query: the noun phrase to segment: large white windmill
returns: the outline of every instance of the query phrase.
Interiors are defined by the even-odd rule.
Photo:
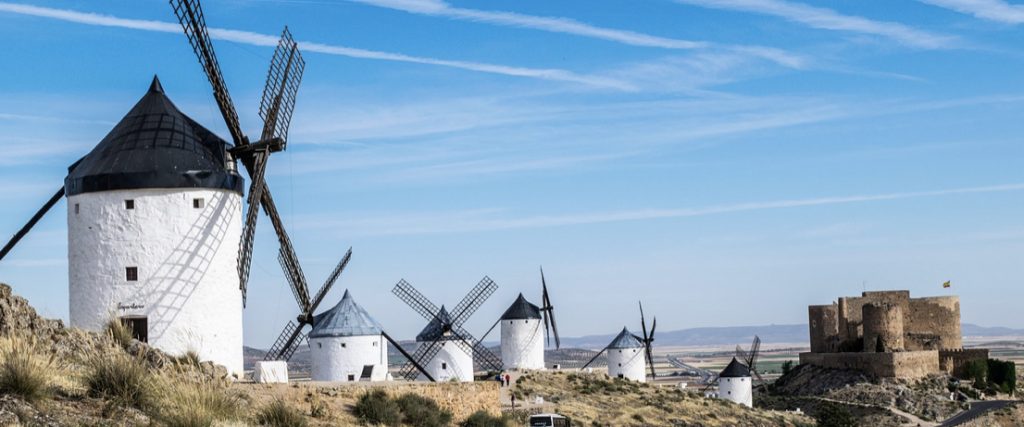
[[[198,0],[169,0],[213,88],[213,93],[232,140],[228,143],[180,111],[166,95],[158,79],[154,78],[148,91],[97,146],[69,168],[63,185],[0,251],[0,261],[62,197],[67,196],[70,326],[99,331],[113,315],[131,328],[134,337],[175,355],[195,350],[199,357],[225,366],[232,375],[242,373],[242,316],[256,220],[260,205],[269,214],[283,252],[293,260],[295,256],[263,177],[269,153],[283,150],[304,62],[286,28],[274,54],[259,111],[264,122],[261,137],[252,142],[244,135],[213,50]],[[242,220],[244,182],[236,163],[240,161],[251,178],[247,213]]]

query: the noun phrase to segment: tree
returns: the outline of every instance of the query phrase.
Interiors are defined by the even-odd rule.
[[[819,427],[856,427],[859,425],[851,413],[843,406],[830,402],[825,402],[818,408],[814,417]]]

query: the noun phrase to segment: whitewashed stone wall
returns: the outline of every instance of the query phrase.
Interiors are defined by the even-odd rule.
[[[627,349],[607,349],[608,367],[608,372],[609,376],[615,378],[621,376],[626,379],[641,382],[646,382],[645,359],[643,348],[631,348]]]
[[[173,355],[195,350],[201,358],[223,365],[233,374],[242,373],[242,307],[237,268],[237,255],[241,232],[241,195],[225,190],[197,189],[146,189],[113,191],[79,194],[68,198],[68,236],[70,325],[98,332],[112,316],[146,316],[148,320],[148,341],[152,345]],[[126,281],[126,267],[138,267],[138,281]],[[202,199],[203,207],[199,209],[193,207],[193,199]],[[134,200],[134,209],[126,209],[125,200]]]
[[[338,381],[342,382],[359,381],[365,365],[374,365],[370,381],[384,381],[387,377],[387,341],[380,335],[310,338],[309,343],[311,354],[312,370],[311,377],[312,381]]]
[[[718,397],[721,399],[729,400],[748,407],[752,407],[752,387],[751,378],[747,377],[735,377],[731,378],[720,378],[718,389],[719,390]]]
[[[473,374],[474,372],[472,355],[454,342],[442,342],[437,344],[441,347],[437,354],[423,367],[433,376],[436,381],[441,382],[455,380],[465,382],[470,382],[474,380]],[[424,382],[428,379],[421,373],[417,379]],[[429,345],[429,343],[420,343],[420,345]]]
[[[511,319],[501,321],[501,352],[502,362],[505,369],[534,370],[545,370],[544,351],[544,340],[545,336],[542,319]]]

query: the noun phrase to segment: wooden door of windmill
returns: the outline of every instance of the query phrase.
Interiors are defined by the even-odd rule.
[[[141,342],[148,342],[148,320],[146,316],[126,316],[121,317],[121,321],[131,332],[133,338]]]

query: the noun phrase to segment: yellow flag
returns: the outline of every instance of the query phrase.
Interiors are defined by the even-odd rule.
[[[951,286],[951,281],[947,281],[942,284],[943,288],[950,288]]]

